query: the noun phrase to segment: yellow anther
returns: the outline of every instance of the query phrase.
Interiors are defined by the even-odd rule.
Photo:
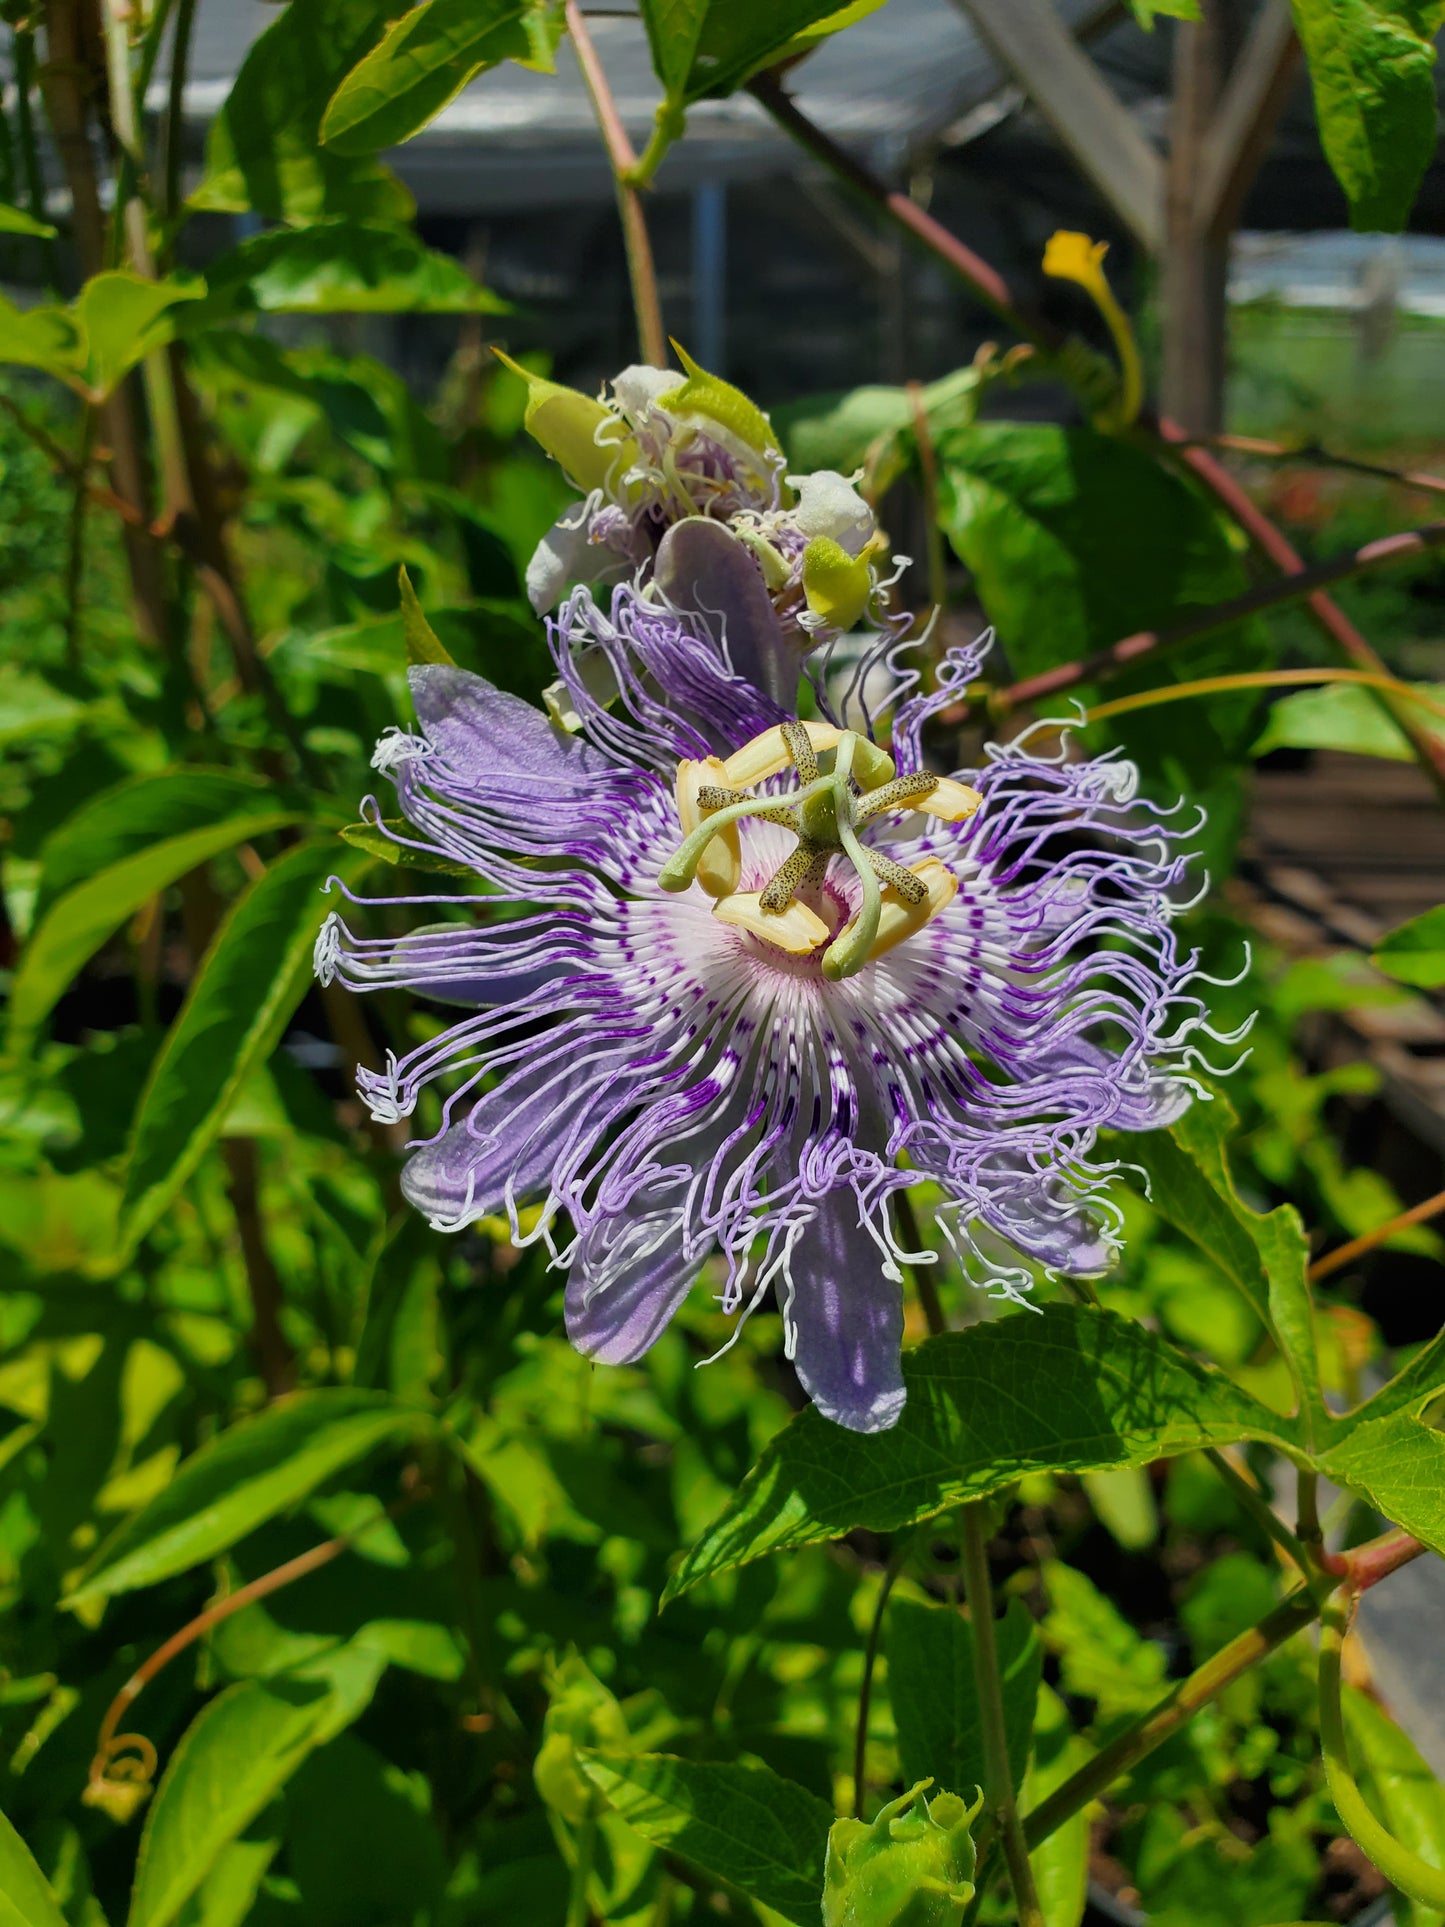
[[[810,955],[829,941],[829,928],[811,908],[796,899],[783,911],[771,912],[762,910],[758,891],[727,895],[715,904],[712,914],[720,921],[747,931],[789,954],[800,956]]]
[[[793,766],[792,757],[780,726],[763,732],[729,756],[723,764],[725,786],[742,789],[749,788],[768,777]],[[835,748],[844,732],[827,722],[807,721],[802,724],[815,753]]]
[[[722,826],[699,858],[694,878],[708,894],[717,898],[727,898],[736,888],[741,874],[741,852],[738,825],[733,821]],[[698,802],[698,791],[705,786],[728,787],[728,778],[722,759],[711,757],[682,761],[678,766],[675,789],[678,812],[685,837],[695,831],[705,819],[706,814]]]
[[[932,790],[913,800],[911,807],[948,822],[962,822],[975,814],[982,805],[982,796],[975,789],[949,778],[940,778]]]
[[[958,889],[957,877],[935,858],[929,857],[907,867],[926,884],[927,896],[917,905],[906,904],[891,887],[882,890],[882,906],[877,932],[869,948],[867,961],[871,961],[914,935],[951,902]],[[843,943],[854,926],[855,919],[840,933],[839,944]]]

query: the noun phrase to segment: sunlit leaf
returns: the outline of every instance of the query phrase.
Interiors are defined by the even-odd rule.
[[[1368,688],[1352,684],[1335,684],[1283,698],[1270,706],[1266,726],[1252,752],[1258,757],[1280,747],[1338,750],[1402,761],[1413,760],[1414,752],[1404,734]],[[1445,738],[1445,723],[1426,712],[1402,703],[1402,708],[1422,732]],[[1445,684],[1421,684],[1422,692],[1438,700],[1445,699]]]
[[[183,1463],[169,1485],[115,1534],[84,1573],[67,1603],[72,1605],[149,1585],[214,1557],[271,1518],[295,1505],[334,1473],[366,1456],[383,1442],[413,1435],[425,1427],[425,1416],[374,1391],[328,1388],[306,1392],[227,1429]]]
[[[1434,39],[1445,15],[1441,0],[1291,0],[1294,19],[1308,61],[1322,146],[1348,201],[1352,228],[1396,231],[1403,227],[1438,139]]]
[[[431,313],[504,312],[509,305],[479,285],[455,258],[426,248],[412,232],[351,220],[333,220],[298,229],[276,229],[242,242],[207,267],[208,298],[201,317],[208,324],[222,315],[252,311],[271,313]]]
[[[908,1402],[895,1429],[866,1437],[843,1431],[810,1408],[802,1413],[766,1448],[729,1505],[671,1575],[665,1597],[676,1596],[709,1575],[775,1552],[840,1536],[855,1527],[890,1533],[953,1505],[998,1490],[1029,1470],[1091,1470],[1164,1458],[1202,1444],[1254,1437],[1282,1442],[1292,1438],[1292,1425],[1142,1327],[1107,1313],[1056,1304],[927,1341],[904,1357]]]
[[[390,172],[369,157],[354,159],[323,148],[318,137],[322,116],[333,91],[382,36],[396,12],[395,0],[294,0],[251,45],[229,95],[208,129],[205,173],[190,203],[193,207],[233,212],[250,211],[297,224],[333,215],[382,220],[406,219],[412,211],[411,197]]]
[[[311,983],[314,942],[329,906],[321,886],[332,872],[355,875],[364,863],[329,841],[305,843],[277,859],[238,899],[195,974],[185,1003],[155,1063],[136,1112],[123,1209],[123,1238],[131,1246],[154,1224],[210,1146],[247,1077],[273,1052],[295,1007]]]
[[[762,1765],[698,1763],[664,1754],[616,1756],[584,1752],[578,1754],[583,1770],[617,1813],[653,1844],[675,1853],[704,1873],[723,1880],[802,1927],[816,1927],[822,1889],[824,1858],[833,1811],[813,1794]]]
[[[834,15],[840,28],[870,9],[839,8],[836,0],[640,0],[655,70],[669,96],[680,105],[733,92],[751,73],[788,52],[804,51],[789,44]]]
[[[1445,904],[1424,912],[1399,926],[1382,939],[1372,958],[1376,966],[1397,981],[1425,989],[1435,989],[1445,984]]]
[[[57,231],[52,225],[37,219],[31,214],[7,202],[0,202],[0,233],[4,233],[46,239],[55,238]]]
[[[269,799],[252,797],[246,810],[234,810],[212,821],[153,842],[79,882],[59,897],[35,929],[23,953],[12,985],[9,1015],[9,1043],[12,1050],[23,1049],[78,970],[143,903],[221,851],[294,820],[294,806],[273,794]]]
[[[328,150],[345,155],[367,155],[408,140],[448,104],[475,75],[508,58],[549,72],[562,24],[562,10],[555,0],[428,0],[395,20],[382,41],[342,81],[326,108],[320,135]]]
[[[1445,1869],[1445,1786],[1426,1763],[1410,1738],[1376,1700],[1348,1684],[1341,1690],[1346,1729],[1358,1761],[1366,1768],[1362,1778],[1374,1797],[1372,1804],[1396,1839],[1431,1865]],[[1401,1910],[1401,1927],[1441,1927],[1442,1913],[1402,1897],[1395,1903]]]

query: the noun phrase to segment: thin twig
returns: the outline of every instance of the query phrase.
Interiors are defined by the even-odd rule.
[[[1204,607],[1183,622],[1163,630],[1138,632],[1089,657],[1061,665],[1003,689],[994,700],[1010,709],[1122,670],[1145,656],[1196,639],[1266,609],[1311,597],[1321,585],[1355,577],[1371,570],[1416,558],[1445,545],[1445,523],[1432,523],[1413,531],[1381,538],[1348,553],[1260,585],[1236,597]],[[1380,662],[1354,672],[1373,686],[1399,685]]]
[[[1313,442],[1293,446],[1249,436],[1222,434],[1194,444],[1217,448],[1264,459],[1297,462],[1305,465],[1335,468],[1390,482],[1420,492],[1445,494],[1445,478],[1423,471],[1400,469],[1340,453]]]
[[[926,531],[928,580],[930,602],[935,610],[942,611],[947,598],[945,547],[939,513],[937,460],[926,410],[922,401],[923,385],[914,379],[905,385],[912,416],[915,442],[918,448]]]
[[[667,366],[666,345],[654,260],[639,188],[628,183],[637,166],[637,160],[577,0],[566,0],[566,22],[583,79],[589,93],[615,181],[642,359],[655,367]]]
[[[161,191],[159,211],[166,222],[174,220],[180,207],[184,138],[184,92],[188,74],[191,39],[197,0],[179,0],[174,32],[167,92],[167,105],[161,131],[160,162]]]
[[[65,641],[67,662],[73,671],[82,667],[81,620],[84,578],[86,512],[90,497],[87,476],[96,417],[94,408],[86,404],[82,409],[69,518],[65,590]]]
[[[1311,1265],[1307,1274],[1310,1282],[1316,1282],[1333,1274],[1385,1241],[1399,1231],[1427,1221],[1445,1211],[1445,1190],[1399,1214],[1381,1226],[1350,1241],[1318,1259]]]
[[[1305,1547],[1275,1511],[1268,1498],[1222,1451],[1208,1446],[1203,1453],[1248,1513],[1295,1565],[1307,1585],[1313,1581],[1315,1571]]]

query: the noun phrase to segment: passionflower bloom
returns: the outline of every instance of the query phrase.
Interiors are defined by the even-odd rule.
[[[484,1217],[540,1203],[536,1227],[567,1274],[566,1328],[580,1351],[611,1363],[645,1353],[708,1265],[722,1310],[742,1318],[772,1293],[802,1385],[826,1416],[856,1431],[891,1427],[903,1407],[901,1263],[932,1261],[901,1243],[897,1195],[919,1186],[950,1245],[982,1281],[1022,1299],[1037,1263],[1071,1274],[1099,1271],[1112,1256],[1100,1128],[1145,1129],[1173,1119],[1190,1100],[1191,1038],[1205,1020],[1169,925],[1181,869],[1169,820],[1139,801],[1128,762],[1039,757],[1020,742],[991,748],[982,771],[943,778],[924,763],[923,725],[977,674],[980,650],[951,652],[928,695],[892,653],[887,744],[829,718],[778,721],[773,704],[673,624],[673,657],[639,655],[636,593],[624,586],[607,621],[584,592],[553,626],[553,649],[577,733],[481,679],[443,663],[410,671],[419,732],[385,736],[374,761],[395,782],[412,850],[473,870],[487,894],[421,899],[454,916],[400,938],[362,934],[333,914],[318,940],[317,970],[356,989],[398,985],[469,1010],[449,1030],[359,1081],[378,1119],[407,1118],[427,1085],[441,1088],[441,1127],[413,1147],[402,1189],[441,1231]],[[618,695],[599,704],[580,670],[573,637],[583,608]]]
[[[528,593],[539,615],[554,609],[571,588],[630,582],[659,609],[726,629],[736,671],[791,707],[802,659],[857,626],[886,631],[886,541],[853,481],[832,470],[791,477],[767,416],[739,390],[702,370],[680,349],[686,376],[640,364],[621,371],[602,400],[591,398],[508,363],[529,385],[526,427],[583,496],[542,539],[527,570]]]

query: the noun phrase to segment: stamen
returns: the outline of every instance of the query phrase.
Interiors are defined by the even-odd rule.
[[[867,855],[871,866],[883,885],[894,892],[908,905],[917,905],[927,897],[927,886],[913,871],[904,867],[877,850],[867,849]]]
[[[713,915],[720,921],[746,930],[789,954],[803,956],[812,955],[829,937],[829,927],[806,905],[795,900],[780,913],[764,910],[759,893],[734,893],[714,905]]]
[[[805,784],[816,780],[820,773],[818,760],[807,732],[800,723],[789,721],[779,726],[801,780]]]
[[[786,908],[808,875],[813,869],[819,855],[827,855],[808,839],[801,837],[795,849],[775,873],[760,895],[761,908],[768,912],[777,912]]]

